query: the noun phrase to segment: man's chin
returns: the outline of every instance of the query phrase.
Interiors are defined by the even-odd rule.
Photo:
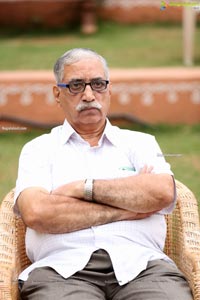
[[[82,116],[79,120],[81,124],[88,125],[86,124],[90,125],[95,124],[93,125],[97,124],[102,121],[102,116],[99,114],[94,114],[92,115]]]

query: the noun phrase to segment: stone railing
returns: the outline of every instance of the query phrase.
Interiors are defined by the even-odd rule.
[[[112,98],[109,117],[114,120],[121,119],[125,121],[136,122],[147,124],[156,124],[160,123],[171,124],[195,124],[200,123],[200,68],[160,68],[156,69],[131,69],[127,70],[121,69],[112,69],[110,73],[112,85]],[[0,131],[18,124],[17,128],[28,127],[50,127],[63,122],[64,116],[61,110],[55,102],[52,92],[52,87],[55,82],[51,71],[29,71],[25,72],[0,72]]]

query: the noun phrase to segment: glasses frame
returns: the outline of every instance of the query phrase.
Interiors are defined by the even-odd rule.
[[[70,92],[70,93],[74,94],[78,94],[84,92],[87,85],[91,85],[90,86],[92,90],[97,92],[101,92],[105,90],[106,90],[108,83],[109,85],[109,80],[107,80],[99,79],[99,80],[104,82],[106,84],[105,88],[101,90],[97,90],[92,87],[92,82],[93,84],[94,80],[89,82],[85,82],[83,81],[84,84],[83,89],[82,91],[76,92],[72,92],[70,88],[70,82],[69,84],[63,83],[57,83],[57,86],[63,88],[68,88]]]

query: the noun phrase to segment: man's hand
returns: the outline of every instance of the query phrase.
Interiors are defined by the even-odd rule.
[[[68,183],[59,187],[52,191],[52,194],[57,195],[62,195],[67,197],[71,197],[84,200],[84,188],[85,180],[78,180],[80,181],[76,181]]]
[[[149,172],[149,174],[153,172],[153,166],[149,166],[145,165],[141,170],[140,168],[139,174],[148,174]]]

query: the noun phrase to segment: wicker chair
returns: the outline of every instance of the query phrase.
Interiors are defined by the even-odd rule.
[[[186,276],[189,282],[193,292],[193,300],[200,300],[200,233],[198,209],[197,202],[192,192],[184,185],[180,182],[176,180],[178,200],[176,207],[172,215],[166,216],[166,219],[168,228],[167,237],[165,245],[165,253],[171,257]],[[25,252],[24,241],[25,227],[21,219],[15,216],[12,210],[14,189],[7,194],[2,203],[0,210],[0,300],[19,300],[17,280],[18,274],[30,264]]]

